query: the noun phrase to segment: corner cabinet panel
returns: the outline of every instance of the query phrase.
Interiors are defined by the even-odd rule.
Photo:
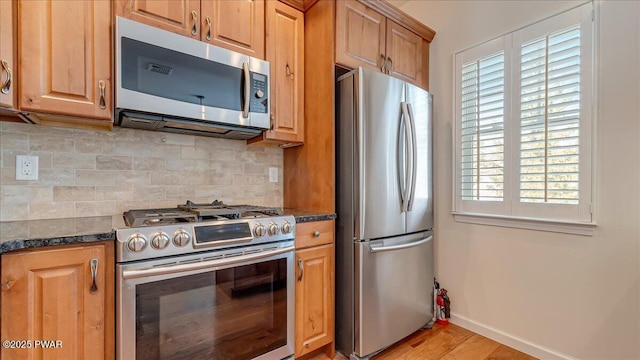
[[[14,1],[0,1],[0,107],[10,108],[11,109],[15,108],[15,73],[14,38]]]
[[[112,119],[111,80],[111,1],[42,1],[20,0],[18,4],[19,59],[20,109],[26,111],[108,120]]]
[[[116,15],[123,17],[182,35],[199,39],[200,37],[199,30],[200,0],[114,0],[115,10]]]
[[[271,96],[272,129],[264,133],[267,139],[293,143],[302,143],[304,139],[304,113],[303,109],[304,93],[304,17],[303,13],[275,0],[268,0],[266,4],[267,10],[266,58],[271,63],[271,84],[270,88]]]
[[[2,254],[2,262],[1,325],[1,338],[6,339],[19,339],[32,341],[31,348],[25,349],[1,348],[2,359],[106,359],[113,358],[113,310],[108,308],[113,307],[113,257],[107,254],[107,249],[113,250],[112,246],[100,245],[91,245],[71,248]],[[36,340],[57,340],[61,343],[46,350],[32,342]],[[97,260],[95,283],[96,287],[92,290],[93,281],[91,260]]]
[[[386,49],[388,74],[393,76],[420,86],[424,86],[422,83],[424,72],[428,71],[424,64],[423,49],[423,39],[417,35],[391,20],[387,20]]]
[[[338,0],[336,11],[336,63],[351,68],[362,66],[370,68],[380,69],[384,62],[383,56],[385,55],[385,24],[386,18],[377,12],[354,0]]]
[[[265,58],[264,34],[265,24],[265,0],[242,0],[238,1],[218,0],[202,0],[201,5],[202,12],[201,17],[201,40],[215,45],[262,59]]]
[[[329,244],[296,251],[296,313],[295,356],[299,357],[333,342],[334,336],[334,244]]]

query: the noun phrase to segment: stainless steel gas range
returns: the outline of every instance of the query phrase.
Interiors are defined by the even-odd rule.
[[[217,201],[210,204],[195,204],[190,202],[171,209],[130,210],[124,214],[126,228],[117,229],[116,261],[117,283],[117,358],[123,360],[161,359],[272,360],[288,359],[293,356],[294,294],[294,252],[295,220],[292,216],[285,216],[276,208],[249,206],[229,206]]]

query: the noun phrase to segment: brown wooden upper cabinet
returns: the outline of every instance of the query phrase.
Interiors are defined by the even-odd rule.
[[[304,142],[304,54],[304,13],[278,1],[272,0],[266,0],[266,60],[270,61],[271,128],[257,138],[249,140],[249,142],[264,141],[290,145],[298,145]]]
[[[111,126],[113,104],[111,96],[111,3],[107,1],[44,1],[18,0],[17,5],[17,20],[19,64],[17,68],[19,91],[19,107],[20,111],[71,116],[83,118],[106,120],[104,126]]]
[[[115,14],[120,16],[206,42],[241,53],[258,58],[265,59],[264,25],[265,0],[238,0],[234,1],[216,0],[115,0]]]
[[[15,78],[14,35],[13,18],[14,2],[10,1],[0,1],[0,107],[11,108],[12,110],[15,106]]]
[[[336,63],[353,69],[360,66],[378,70],[425,88],[428,88],[428,48],[430,39],[425,39],[389,18],[372,9],[360,2],[353,0],[338,0],[336,11]]]

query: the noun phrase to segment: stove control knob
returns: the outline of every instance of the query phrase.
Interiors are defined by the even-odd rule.
[[[143,235],[139,233],[135,233],[128,238],[127,245],[128,249],[132,252],[139,252],[145,249],[147,244],[147,240],[144,235]]]
[[[159,250],[163,249],[167,247],[170,241],[170,240],[169,236],[164,232],[160,231],[153,235],[151,242],[151,246],[155,249]]]
[[[261,237],[265,235],[266,233],[266,228],[264,225],[260,224],[259,224],[254,227],[254,235],[257,237]]]
[[[292,228],[291,224],[288,221],[284,220],[281,227],[283,235],[284,234],[288,234],[292,232]]]
[[[180,229],[174,233],[173,242],[176,246],[180,247],[185,246],[190,242],[191,238],[190,234],[185,230],[181,229]]]
[[[269,235],[273,236],[277,234],[278,234],[279,230],[279,226],[278,225],[274,223],[270,223],[268,227],[268,231]]]

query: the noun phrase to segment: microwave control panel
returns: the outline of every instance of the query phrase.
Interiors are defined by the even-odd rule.
[[[251,72],[251,91],[250,112],[259,113],[268,113],[268,90],[269,92],[267,77],[266,75]]]

